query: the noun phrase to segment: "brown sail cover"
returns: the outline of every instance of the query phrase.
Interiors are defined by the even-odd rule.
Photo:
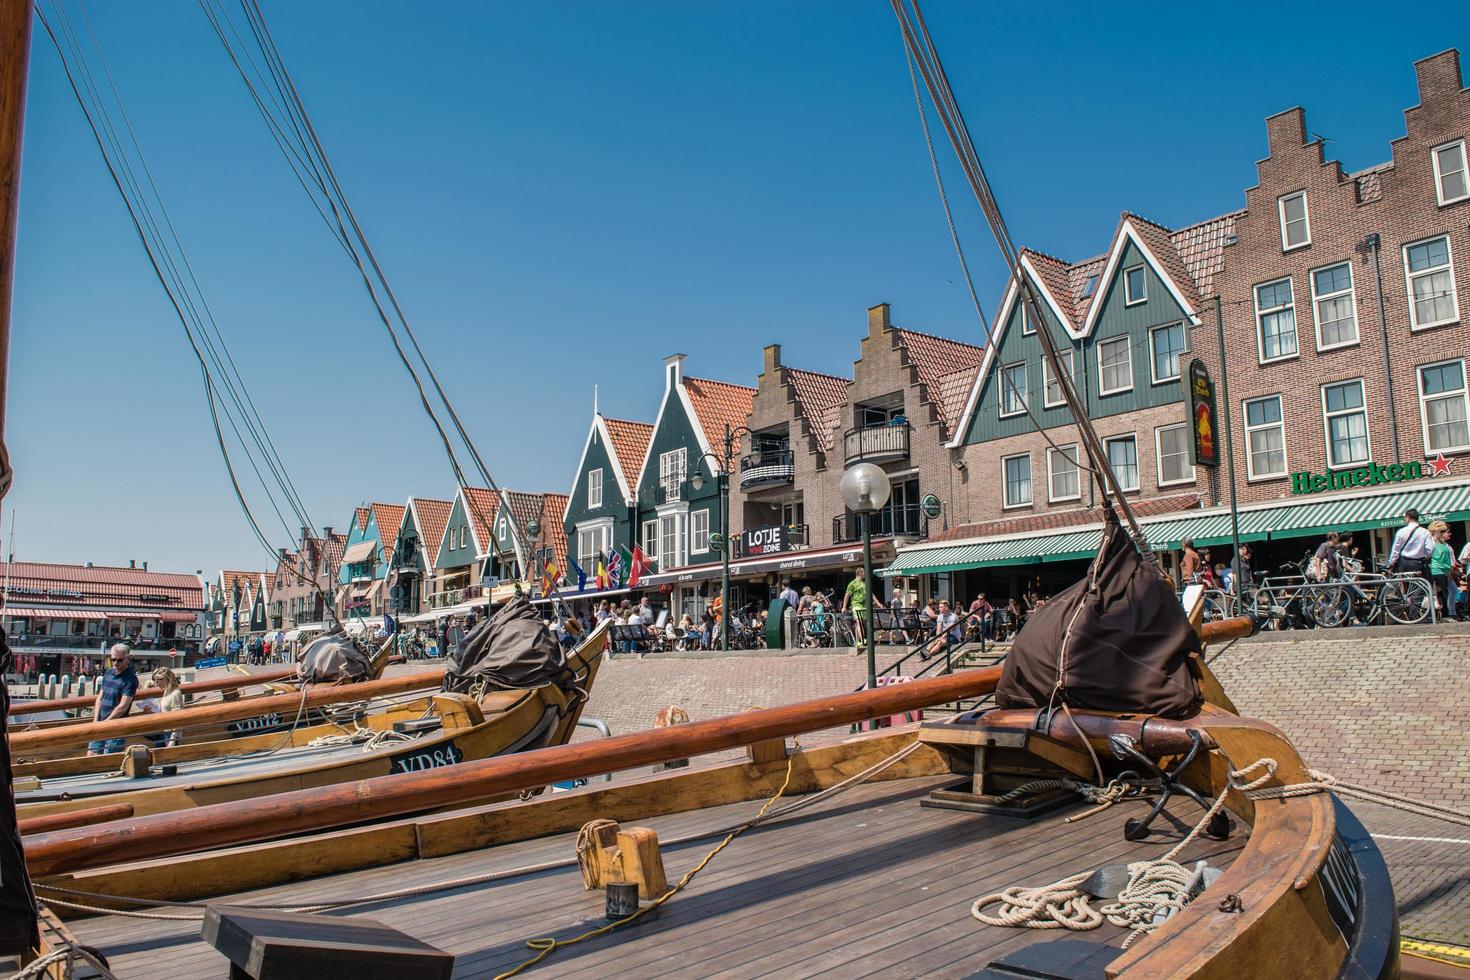
[[[532,689],[553,683],[569,689],[573,679],[560,646],[525,596],[517,596],[493,615],[475,627],[453,655],[443,681],[443,691],[469,693],[479,680],[484,679],[490,689]]]
[[[1103,543],[1087,577],[1051,599],[1031,615],[1007,656],[996,692],[996,704],[1003,708],[1043,708],[1065,703],[1073,708],[1154,714],[1177,719],[1197,712],[1201,698],[1187,663],[1188,653],[1200,651],[1199,640],[1172,590],[1160,574],[1139,553],[1109,511]]]
[[[299,672],[304,683],[356,683],[372,679],[374,672],[371,655],[342,633],[335,632],[318,638],[310,643],[303,653]]]
[[[0,955],[17,955],[34,948],[38,944],[37,923],[38,911],[27,870],[18,825],[11,768],[11,759],[6,728],[10,704],[8,687],[0,676],[0,769],[3,773],[4,793],[0,803]],[[10,670],[12,654],[0,633],[0,675]]]

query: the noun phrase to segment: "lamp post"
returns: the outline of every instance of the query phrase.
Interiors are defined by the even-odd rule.
[[[873,612],[875,599],[872,586],[871,516],[888,502],[892,490],[889,475],[880,467],[870,462],[859,462],[845,471],[840,483],[840,490],[845,506],[859,515],[862,523],[864,566],[864,584],[868,591],[864,627],[869,689],[876,688],[876,659]]]
[[[729,571],[730,553],[729,530],[729,471],[732,463],[734,439],[752,432],[747,426],[741,426],[733,429],[726,423],[723,442],[723,455],[717,455],[712,451],[704,452],[696,461],[695,473],[690,477],[689,483],[696,491],[703,488],[705,481],[698,465],[708,458],[719,465],[717,477],[720,500],[721,602],[721,651],[727,653],[729,649]]]

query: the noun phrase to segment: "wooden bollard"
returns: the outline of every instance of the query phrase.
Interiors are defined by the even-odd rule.
[[[623,831],[615,821],[597,821],[585,828],[586,850],[578,855],[587,889],[604,888],[610,884],[632,883],[638,885],[638,894],[647,899],[657,899],[669,890],[656,832],[648,827],[632,827]]]

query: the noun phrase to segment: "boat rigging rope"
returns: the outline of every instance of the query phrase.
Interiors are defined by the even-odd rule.
[[[50,976],[50,967],[64,962],[62,976],[71,977],[74,972],[77,958],[83,960],[97,972],[103,980],[119,980],[98,955],[88,948],[79,944],[67,944],[57,948],[29,963],[18,972],[10,976],[10,980],[35,980]]]

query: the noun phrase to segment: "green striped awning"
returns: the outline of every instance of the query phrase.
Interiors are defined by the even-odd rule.
[[[1396,526],[1407,508],[1416,506],[1425,522],[1431,519],[1457,520],[1470,519],[1470,484],[1352,497],[1340,495],[1318,500],[1309,499],[1239,512],[1240,538],[1247,541],[1314,535],[1330,530],[1349,531]],[[894,562],[879,573],[886,577],[1090,558],[1094,555],[1102,533],[1096,524],[1090,528],[944,546],[919,547],[900,551]],[[1200,547],[1218,546],[1233,540],[1230,513],[1213,511],[1207,514],[1187,514],[1140,522],[1152,548],[1163,550],[1177,549],[1185,538],[1191,539]]]

